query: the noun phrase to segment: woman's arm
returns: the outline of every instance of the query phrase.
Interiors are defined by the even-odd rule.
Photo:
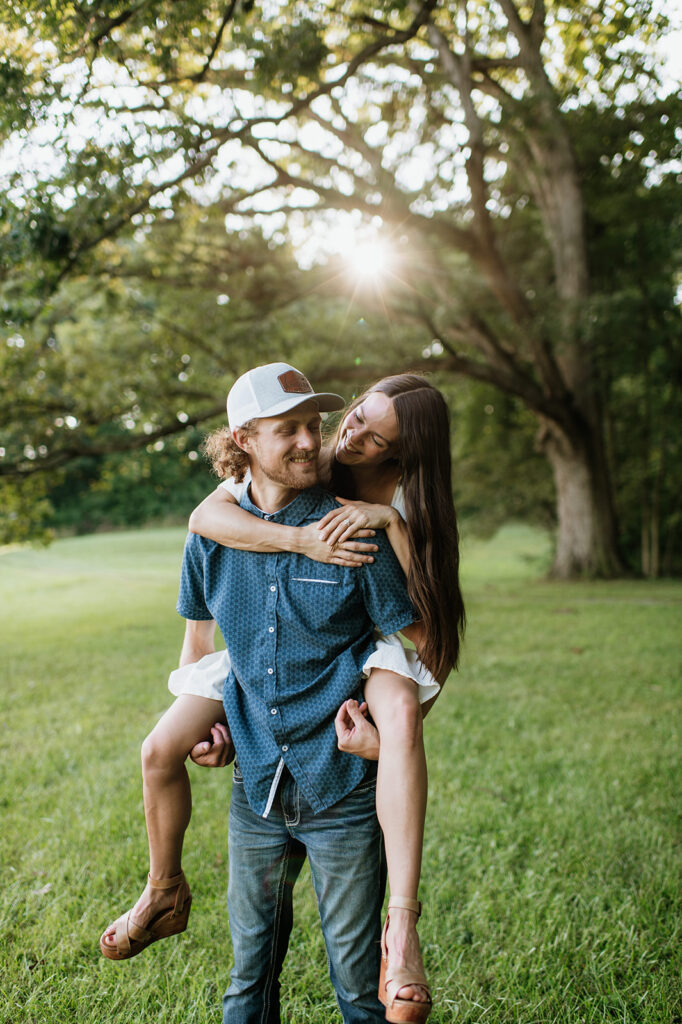
[[[392,505],[373,504],[360,501],[348,501],[337,496],[336,500],[340,502],[342,507],[329,511],[318,525],[321,539],[332,546],[346,543],[351,537],[363,535],[357,531],[383,529],[406,576],[409,572],[410,564],[409,546],[405,522],[398,511]]]
[[[296,528],[268,521],[253,515],[240,507],[231,493],[222,487],[218,487],[201,502],[190,515],[188,531],[198,534],[223,545],[236,549],[266,552],[293,551],[296,538]]]
[[[371,553],[377,549],[376,545],[347,540],[333,548],[321,536],[316,523],[303,527],[293,527],[262,519],[240,507],[233,496],[224,488],[218,487],[192,512],[189,522],[189,530],[223,545],[236,549],[268,553],[286,551],[302,554],[316,561],[353,567],[373,560]],[[361,531],[360,536],[372,536],[372,531]]]

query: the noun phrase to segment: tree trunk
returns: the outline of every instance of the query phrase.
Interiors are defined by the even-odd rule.
[[[661,484],[663,468],[663,457],[661,453],[659,457],[657,471],[654,480],[651,504],[651,540],[650,573],[653,578],[658,578],[660,571],[660,500]]]
[[[567,579],[579,576],[593,577],[612,577],[624,574],[624,569],[617,547],[617,527],[600,433],[584,428],[570,436],[555,424],[545,421],[540,438],[540,446],[552,466],[556,486],[558,525],[556,550],[551,575],[557,578]]]
[[[645,501],[642,506],[641,517],[641,569],[643,577],[650,577],[651,573],[650,546],[650,518],[648,505]]]

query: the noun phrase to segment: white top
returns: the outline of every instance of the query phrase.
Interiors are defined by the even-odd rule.
[[[243,496],[252,479],[250,470],[247,469],[243,480],[238,483],[232,477],[220,483],[219,487],[226,489],[235,499],[239,504]]]
[[[391,502],[391,506],[395,508],[399,513],[402,519],[406,522],[406,510],[403,486],[401,481],[399,481],[394,491]]]

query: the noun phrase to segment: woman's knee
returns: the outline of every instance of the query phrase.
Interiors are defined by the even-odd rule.
[[[161,771],[172,771],[184,763],[185,754],[177,748],[172,739],[159,724],[152,731],[143,741],[141,749],[142,774]]]

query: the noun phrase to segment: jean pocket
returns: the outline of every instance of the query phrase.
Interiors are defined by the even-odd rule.
[[[362,828],[366,826],[371,830],[378,827],[376,812],[376,778],[370,778],[363,781],[326,812],[330,819],[345,823],[348,828]]]
[[[376,776],[365,780],[358,785],[349,795],[352,796],[356,794],[361,795],[361,794],[370,793],[375,794],[377,782]]]

